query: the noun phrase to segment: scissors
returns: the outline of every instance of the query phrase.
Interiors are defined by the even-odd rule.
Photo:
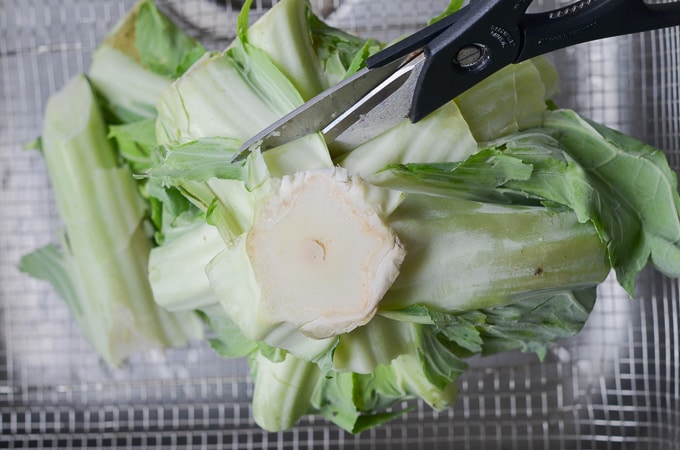
[[[526,13],[533,0],[473,0],[460,10],[369,57],[365,68],[308,101],[245,142],[234,157],[233,162],[241,161],[257,146],[262,152],[320,131],[332,151],[338,153],[349,151],[408,118],[416,122],[476,84],[508,65],[559,49],[588,41],[680,25],[680,2],[648,4],[641,0],[582,0],[548,12]]]

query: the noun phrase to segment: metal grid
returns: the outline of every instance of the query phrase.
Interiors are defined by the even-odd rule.
[[[22,254],[50,241],[59,224],[42,160],[36,153],[21,150],[23,145],[39,135],[44,101],[72,75],[88,67],[92,50],[133,1],[89,0],[1,0],[0,5],[0,448],[201,448],[428,449],[456,447],[462,449],[676,449],[680,440],[680,310],[678,283],[647,269],[640,278],[637,298],[631,301],[611,279],[602,285],[597,306],[582,334],[553,347],[543,362],[519,353],[471,360],[471,369],[462,377],[460,397],[454,408],[438,414],[416,401],[414,412],[395,422],[354,437],[315,417],[305,418],[293,431],[266,434],[253,424],[249,403],[253,391],[244,361],[220,359],[203,343],[161,354],[137,355],[119,371],[106,367],[84,341],[64,305],[47,286],[20,274],[15,265]],[[679,63],[680,33],[675,29],[578,46],[550,56],[560,68],[562,91],[556,102],[666,149],[674,169],[680,168],[680,76]],[[443,8],[446,1],[313,0],[314,7],[336,25],[387,41],[415,30],[429,17]],[[238,3],[227,0],[162,1],[162,6],[212,47],[219,48],[229,40]],[[257,0],[255,15],[267,8],[267,1]]]

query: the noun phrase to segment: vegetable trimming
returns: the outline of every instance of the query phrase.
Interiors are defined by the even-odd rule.
[[[680,225],[676,177],[661,151],[551,104],[558,85],[555,70],[543,57],[507,67],[415,124],[407,120],[338,158],[317,134],[263,153],[256,149],[242,165],[230,161],[242,142],[316,94],[358,70],[384,44],[354,36],[323,23],[304,0],[282,0],[252,26],[248,23],[249,2],[240,15],[236,39],[223,51],[206,51],[197,45],[162,46],[174,68],[158,71],[136,41],[135,69],[124,75],[153,73],[166,81],[151,99],[106,95],[109,84],[90,74],[116,152],[148,226],[148,267],[141,268],[157,305],[169,314],[199,315],[208,327],[207,341],[223,357],[248,357],[254,380],[253,415],[259,426],[272,431],[290,428],[305,414],[319,414],[350,432],[360,432],[401,415],[403,400],[419,398],[440,411],[456,402],[456,379],[466,370],[466,358],[520,349],[544,357],[553,343],[579,333],[593,307],[598,286],[611,271],[633,297],[636,275],[649,263],[670,277],[680,276]],[[162,35],[179,31],[168,25]],[[173,38],[166,41],[184,43],[193,41]],[[141,42],[147,33],[135,33]]]

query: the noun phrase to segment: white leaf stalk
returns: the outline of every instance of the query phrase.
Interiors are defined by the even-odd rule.
[[[374,316],[379,302],[396,278],[405,253],[397,237],[385,224],[373,204],[368,201],[366,184],[359,177],[349,177],[343,168],[307,171],[278,179],[273,179],[259,190],[262,197],[256,205],[254,223],[246,238],[247,252],[260,287],[263,305],[275,319],[292,324],[305,334],[315,338],[326,338],[349,332],[358,326],[364,325]]]
[[[247,338],[291,351],[299,356],[314,357],[335,343],[335,337],[349,332],[369,322],[375,315],[380,301],[397,277],[405,252],[398,238],[386,224],[376,205],[370,200],[366,183],[358,177],[352,177],[342,168],[308,170],[279,178],[269,178],[252,192],[253,200],[253,225],[221,252],[207,267],[208,278],[223,307]]]
[[[203,254],[201,261],[207,277],[194,277],[191,284],[174,283],[172,260],[161,255],[192,255],[191,237],[167,244],[163,247],[187,246],[183,249],[161,249],[152,251],[152,282],[158,303],[178,310],[219,305],[248,339],[289,351],[299,358],[314,361],[336,349],[335,368],[365,373],[393,359],[410,346],[410,337],[373,348],[362,336],[376,330],[398,330],[381,318],[379,327],[369,327],[385,296],[391,298],[391,307],[422,303],[422,296],[402,297],[403,292],[416,292],[420,285],[445,297],[437,302],[446,309],[448,276],[433,280],[409,269],[415,287],[409,291],[400,288],[398,300],[389,292],[395,281],[400,285],[398,271],[404,261],[411,268],[429,264],[426,251],[422,257],[409,256],[391,226],[392,217],[408,194],[376,185],[378,172],[391,163],[460,161],[477,151],[477,140],[465,119],[488,102],[489,92],[471,90],[460,104],[452,101],[415,125],[407,120],[333,162],[321,135],[313,135],[261,154],[256,151],[247,159],[244,181],[211,179],[204,183],[204,206],[213,202],[214,210],[233,220],[213,221],[224,243]],[[302,102],[311,93],[299,94],[295,85],[317,86],[318,80],[310,75],[291,76],[276,60],[261,33],[267,29],[259,24],[248,36],[249,42],[235,42],[223,53],[206,55],[164,92],[158,104],[157,138],[162,143],[184,142],[217,136],[245,140]],[[518,81],[542,85],[542,69],[530,61],[504,72],[497,81],[512,91]],[[506,103],[535,120],[545,111],[543,88],[521,98],[508,98]],[[293,0],[269,11],[267,23],[288,23],[292,8],[306,8],[305,3]],[[515,117],[504,113],[495,117],[486,133],[487,137],[517,128]],[[433,241],[439,246],[432,255],[445,255],[451,272],[464,263],[444,242]],[[419,240],[417,229],[403,231],[408,239],[427,244],[432,237],[428,233]],[[443,212],[452,230],[462,224],[451,211]],[[476,301],[457,299],[451,305]],[[467,229],[446,236],[463,236]],[[306,55],[309,49],[305,45],[299,54]],[[398,213],[399,225],[403,224],[403,215]],[[504,294],[500,302],[510,301]]]
[[[192,180],[190,166],[186,177],[174,176],[216,230],[196,232],[168,241],[152,253],[152,282],[158,303],[178,312],[200,307],[219,340],[210,343],[223,355],[249,356],[255,382],[253,414],[257,424],[274,432],[289,428],[305,413],[320,413],[350,432],[357,432],[393,417],[385,409],[415,395],[439,410],[454,403],[456,393],[455,379],[464,371],[467,356],[519,349],[545,356],[546,346],[581,329],[593,304],[597,286],[611,270],[603,235],[622,229],[621,255],[629,256],[638,245],[636,210],[659,204],[649,200],[635,210],[601,208],[618,192],[617,173],[633,173],[642,166],[631,157],[631,166],[599,165],[593,178],[574,168],[566,151],[572,144],[590,158],[605,147],[605,158],[623,141],[611,133],[593,137],[594,129],[579,121],[553,121],[562,115],[548,112],[546,103],[557,89],[557,74],[545,59],[539,58],[505,68],[415,124],[407,120],[340,157],[333,155],[319,133],[263,153],[253,150],[244,167],[234,165],[223,178]],[[169,146],[214,137],[240,143],[275,121],[364,60],[362,50],[340,59],[340,46],[349,52],[357,43],[342,37],[310,19],[306,0],[283,0],[255,25],[247,28],[248,1],[239,20],[238,37],[227,51],[205,56],[159,97],[156,140]],[[648,254],[664,268],[678,266],[675,207],[660,223],[672,224],[669,234],[650,232],[636,261],[646,263]],[[553,123],[552,139],[529,139],[517,131],[536,127],[545,131],[546,123]],[[650,174],[663,173],[669,187],[676,181],[656,163],[647,165]],[[343,68],[327,79],[329,55]],[[177,262],[193,266],[182,277]],[[666,204],[680,204],[674,195]],[[508,143],[493,143],[505,135]]]
[[[43,154],[65,235],[60,253],[54,248],[25,256],[22,262],[22,270],[51,282],[69,306],[84,335],[107,363],[117,367],[132,354],[145,350],[183,344],[190,340],[202,337],[202,323],[191,313],[173,314],[156,305],[149,282],[147,268],[151,242],[145,227],[145,206],[128,166],[119,165],[114,147],[107,137],[106,126],[89,82],[83,75],[77,75],[49,99],[46,107],[42,141]],[[52,259],[54,267],[46,267],[46,255]]]

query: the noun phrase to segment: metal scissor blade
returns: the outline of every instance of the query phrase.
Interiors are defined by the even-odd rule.
[[[282,145],[316,132],[322,131],[330,144],[333,140],[341,150],[354,143],[362,142],[375,136],[408,116],[416,79],[422,64],[425,57],[421,54],[416,57],[411,56],[398,59],[383,66],[363,69],[337,85],[320,94],[274,123],[244,143],[231,161],[236,162],[244,159],[254,147],[259,146],[261,151]]]
[[[386,80],[369,93],[363,97],[322,130],[327,144],[334,153],[343,153],[351,150],[388,130],[408,118],[410,113],[416,84],[425,61],[425,55],[421,52],[414,56],[400,67]]]

